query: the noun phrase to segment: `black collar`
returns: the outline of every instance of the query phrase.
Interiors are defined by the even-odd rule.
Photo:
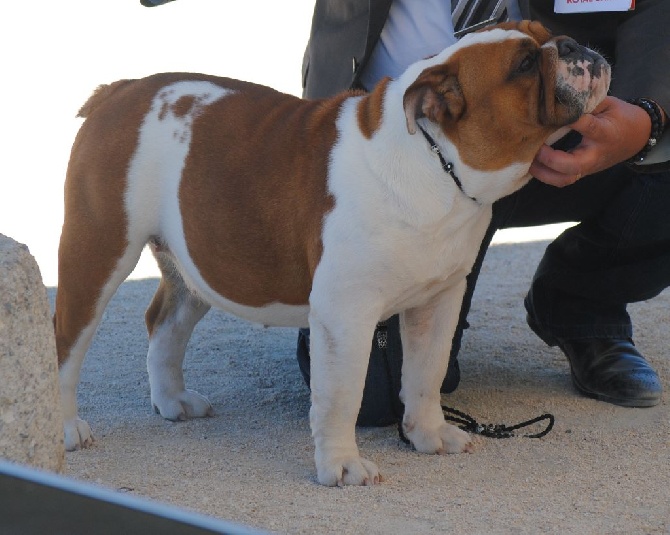
[[[468,195],[464,190],[461,182],[453,170],[453,164],[446,161],[441,152],[440,149],[434,140],[421,125],[417,125],[424,137],[430,145],[432,150],[438,157],[444,171],[449,174],[460,191],[467,197],[478,204],[482,204],[475,198]]]

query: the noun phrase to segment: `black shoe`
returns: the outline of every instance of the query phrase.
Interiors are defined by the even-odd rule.
[[[662,392],[661,382],[655,371],[637,350],[629,338],[619,339],[598,338],[582,339],[564,339],[558,338],[545,331],[528,315],[527,321],[532,330],[549,346],[558,346],[568,358],[573,382],[578,390],[590,397],[617,405],[629,407],[649,407],[657,405],[660,401]]]

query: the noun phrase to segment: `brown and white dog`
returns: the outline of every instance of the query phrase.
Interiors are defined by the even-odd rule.
[[[101,86],[79,112],[86,118],[74,143],[65,184],[65,217],[59,251],[59,281],[54,320],[68,451],[92,443],[91,429],[77,414],[76,392],[82,361],[110,298],[135,266],[145,245],[151,244],[163,277],[145,316],[149,334],[148,367],[152,404],[163,417],[174,420],[211,415],[212,408],[206,397],[185,388],[182,369],[185,348],[194,327],[212,305],[263,325],[311,327],[311,422],[318,479],[323,485],[376,483],[381,479],[376,465],[360,457],[354,434],[375,323],[400,312],[404,359],[401,395],[405,405],[404,431],[418,452],[453,453],[471,451],[470,435],[444,421],[439,394],[466,281],[491,216],[491,203],[525,185],[533,155],[548,138],[602,101],[609,87],[610,68],[601,57],[566,37],[553,37],[539,24],[525,21],[471,34],[438,55],[412,65],[397,80],[384,79],[368,94],[347,92],[326,100],[306,101],[255,84],[198,74],[163,74]]]

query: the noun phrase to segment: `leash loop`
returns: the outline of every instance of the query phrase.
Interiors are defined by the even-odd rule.
[[[544,420],[548,420],[547,427],[542,431],[537,433],[521,435],[526,438],[541,438],[550,432],[553,427],[555,422],[555,418],[552,414],[546,413],[536,417],[511,426],[503,424],[480,424],[472,417],[462,412],[447,406],[442,405],[442,409],[445,414],[445,420],[454,422],[460,425],[463,430],[491,438],[508,438],[516,436],[514,431],[534,424]]]
[[[547,435],[553,428],[555,422],[555,418],[551,413],[546,413],[536,417],[511,426],[503,424],[481,424],[468,414],[447,406],[441,405],[446,420],[458,424],[460,428],[467,432],[491,438],[495,438],[499,439],[515,437],[515,431],[542,421],[547,420],[548,422],[544,430],[536,433],[520,435],[525,438],[541,438]],[[406,437],[402,428],[402,422],[399,422],[398,427],[400,439],[407,444],[410,444],[410,440]]]

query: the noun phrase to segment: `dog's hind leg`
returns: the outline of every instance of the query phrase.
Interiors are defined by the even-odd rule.
[[[152,248],[162,273],[162,279],[145,316],[149,337],[149,345],[147,360],[152,405],[156,411],[168,420],[184,420],[188,418],[209,416],[213,414],[213,409],[208,399],[194,391],[185,388],[182,366],[187,345],[195,325],[206,314],[210,307],[190,291],[178,271],[169,252],[159,250],[161,245],[152,244]]]
[[[133,270],[140,257],[145,242],[127,243],[123,237],[107,227],[78,226],[77,218],[70,218],[66,215],[59,250],[59,263],[58,286],[53,320],[59,364],[59,375],[64,424],[64,448],[69,451],[88,446],[94,441],[89,425],[78,416],[76,392],[83,360],[109,301],[120,285]]]

